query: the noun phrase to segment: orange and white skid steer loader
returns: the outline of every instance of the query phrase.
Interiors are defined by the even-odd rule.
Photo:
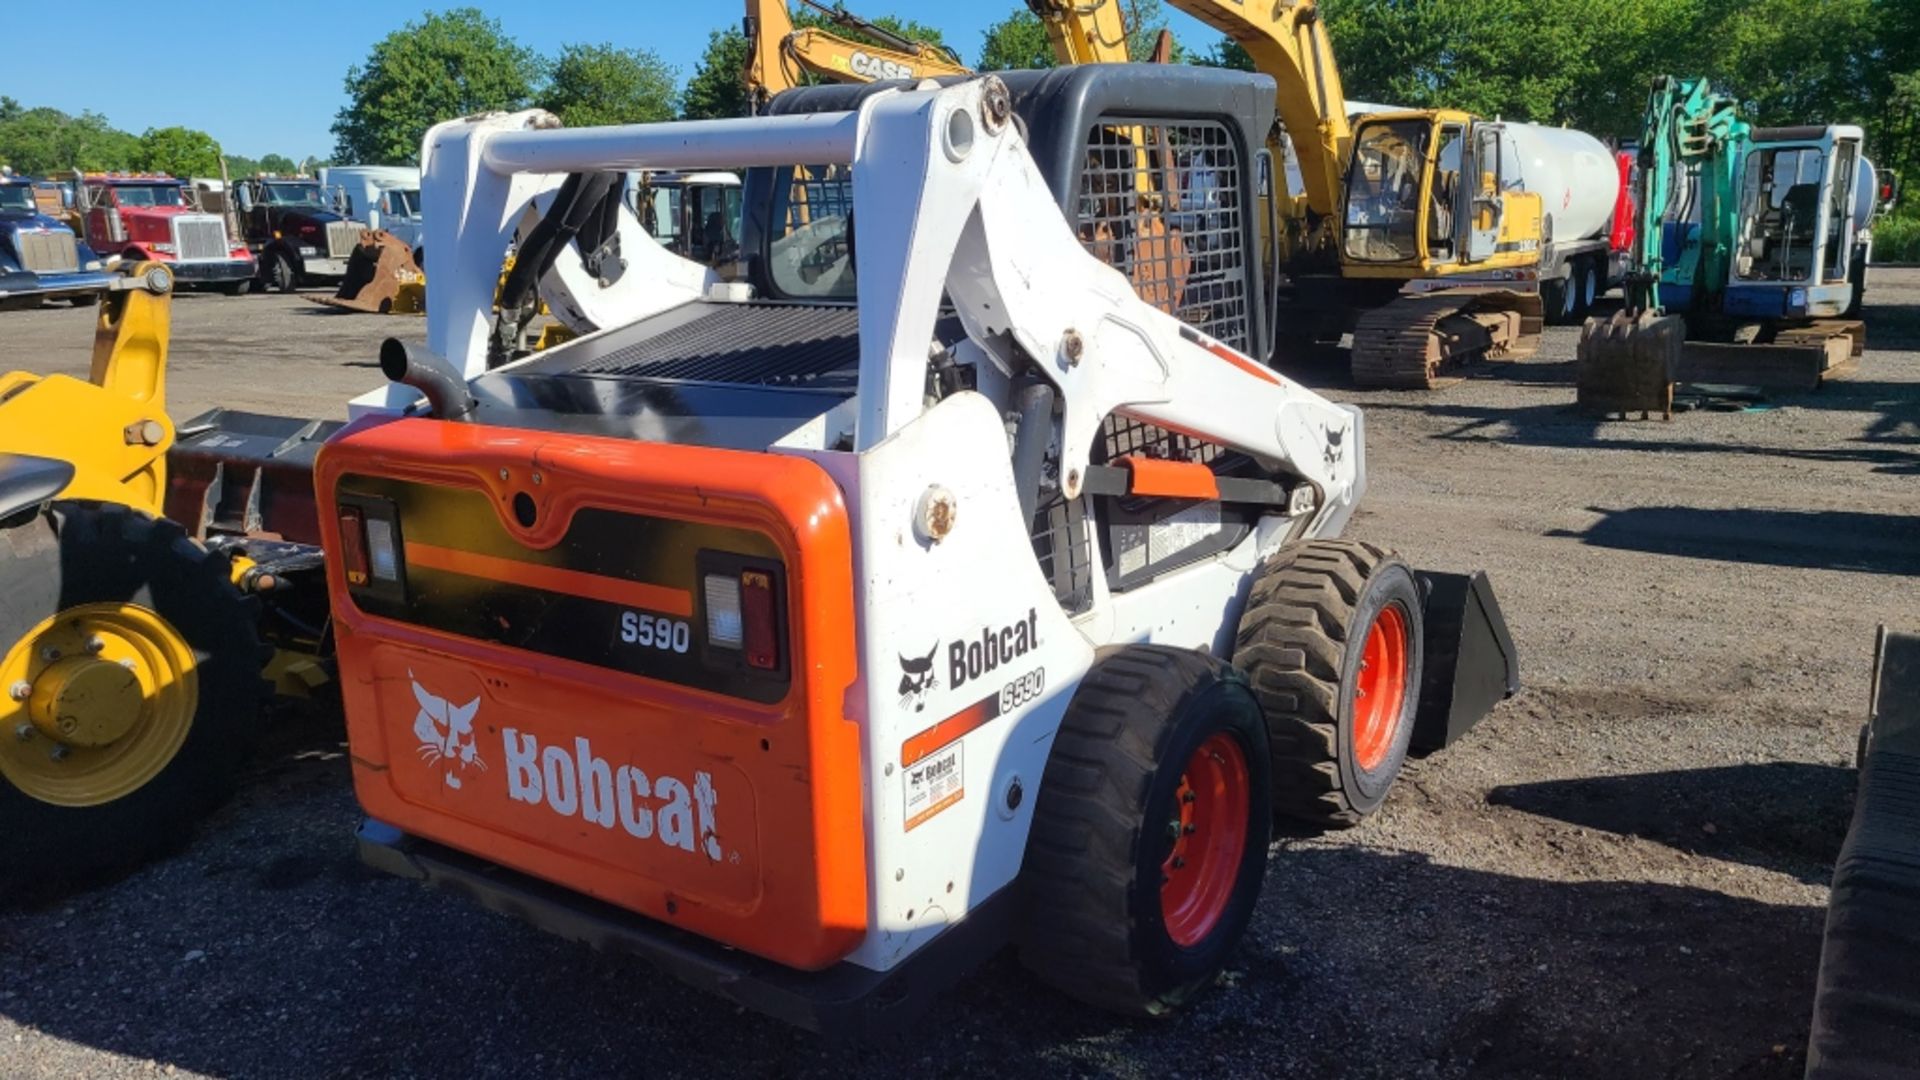
[[[1517,688],[1513,647],[1484,576],[1418,573],[1385,548],[1340,536],[1365,487],[1363,419],[1254,362],[1272,335],[1254,214],[1274,91],[1266,77],[1191,67],[1099,65],[920,84],[796,91],[761,118],[567,130],[530,113],[451,122],[429,134],[425,182],[437,268],[426,350],[385,346],[382,365],[398,385],[322,448],[315,471],[365,858],[377,867],[456,889],[561,934],[643,955],[680,977],[805,1027],[860,1031],[902,1014],[1010,939],[1041,978],[1089,1002],[1140,1015],[1175,1009],[1215,979],[1252,916],[1276,818],[1317,828],[1352,825],[1379,806],[1410,748],[1437,749]],[[620,236],[620,273],[560,279],[611,173],[696,166],[748,168],[747,281],[725,282],[632,233]],[[556,313],[600,328],[556,348],[513,360],[491,303],[501,250],[519,230]],[[1198,172],[1208,176],[1206,208],[1180,205]]]

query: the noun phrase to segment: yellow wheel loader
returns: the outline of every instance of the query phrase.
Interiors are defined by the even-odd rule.
[[[262,666],[270,657],[254,597],[280,583],[263,549],[201,540],[164,512],[169,496],[167,456],[177,433],[164,405],[172,272],[160,263],[143,263],[117,278],[101,303],[89,378],[11,372],[0,376],[0,884],[80,878],[134,863],[177,845],[231,790],[269,688]],[[293,684],[317,681],[312,665],[280,659],[267,670]]]

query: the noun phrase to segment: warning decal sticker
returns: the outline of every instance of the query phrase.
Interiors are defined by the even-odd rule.
[[[963,773],[962,744],[957,741],[903,769],[905,792],[905,829],[910,831],[961,800],[963,796]]]

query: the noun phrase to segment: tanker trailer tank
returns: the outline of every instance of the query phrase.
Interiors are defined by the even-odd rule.
[[[1550,322],[1574,323],[1585,317],[1596,299],[1619,282],[1624,271],[1623,253],[1614,251],[1609,241],[1615,214],[1630,213],[1616,158],[1598,138],[1576,130],[1513,122],[1502,124],[1506,135],[1502,149],[1519,168],[1512,186],[1542,196],[1542,247],[1539,269],[1543,311]]]

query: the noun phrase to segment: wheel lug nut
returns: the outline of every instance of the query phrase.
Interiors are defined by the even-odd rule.
[[[13,683],[10,689],[10,695],[13,700],[18,701],[26,700],[31,694],[31,685],[22,679]]]
[[[1172,866],[1176,869],[1184,868],[1186,864],[1184,858],[1177,856],[1172,859]]]
[[[70,751],[67,745],[56,743],[49,752],[50,759],[57,762],[66,759],[69,755]]]
[[[125,658],[119,662],[122,667],[130,671],[136,669],[136,664],[133,658]]]
[[[105,642],[100,636],[94,636],[89,638],[86,644],[86,649],[88,653],[96,655],[102,652],[105,647]]]
[[[15,731],[15,735],[18,741],[23,742],[29,741],[33,738],[35,729],[30,723],[21,723],[16,726]]]
[[[41,655],[44,660],[49,663],[59,660],[62,654],[59,649],[48,645],[41,650]]]

